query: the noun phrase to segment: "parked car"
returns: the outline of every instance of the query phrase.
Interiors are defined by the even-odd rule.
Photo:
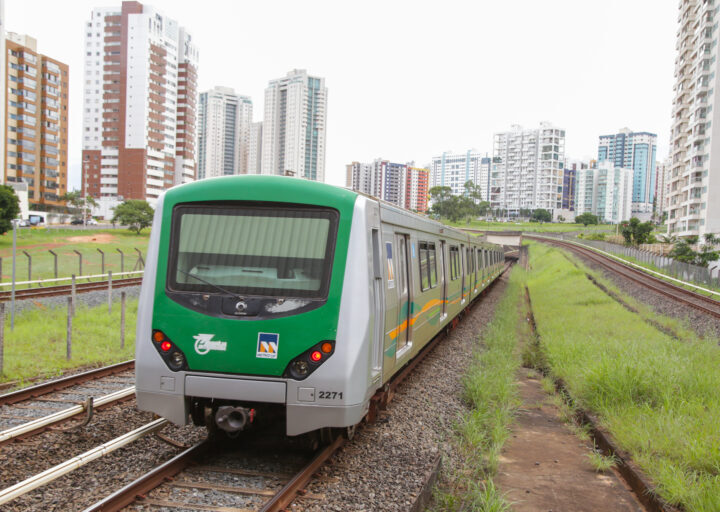
[[[98,224],[97,220],[91,218],[87,220],[86,225],[98,225]]]
[[[74,219],[69,223],[72,225],[81,225],[83,224],[83,220],[81,219]]]
[[[31,225],[29,221],[24,219],[20,219],[18,222],[18,226],[21,227],[30,227],[30,225]]]

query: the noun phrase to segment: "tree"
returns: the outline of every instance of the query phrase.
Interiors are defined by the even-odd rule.
[[[153,218],[154,212],[152,208],[146,200],[127,200],[116,207],[112,221],[128,226],[132,230],[139,234],[142,229],[151,226]]]
[[[638,245],[648,243],[654,225],[650,222],[641,223],[639,219],[635,217],[633,217],[628,221],[621,223],[621,233],[624,238],[627,245]]]
[[[552,215],[549,211],[545,209],[540,208],[534,210],[531,218],[536,221],[541,222],[552,222]]]
[[[676,242],[673,248],[668,255],[672,258],[685,263],[706,267],[713,261],[720,259],[720,252],[715,250],[715,244],[720,243],[720,239],[713,234],[710,233],[705,235],[705,243],[700,247],[700,251],[693,250],[692,246],[699,242],[699,236],[690,236],[683,240],[683,239]]]
[[[82,218],[84,224],[91,215],[91,210],[99,205],[93,196],[82,196],[80,191],[74,190],[75,191],[68,192],[59,198],[61,201],[65,201],[81,211]]]
[[[5,185],[0,185],[0,233],[6,233],[12,229],[12,221],[17,218],[20,213],[19,199],[12,187]]]
[[[597,216],[588,212],[587,212],[575,217],[575,222],[587,226],[591,224],[595,225],[599,224],[599,220]]]

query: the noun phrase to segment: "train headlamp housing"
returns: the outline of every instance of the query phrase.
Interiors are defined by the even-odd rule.
[[[160,330],[153,330],[152,335],[152,343],[170,370],[175,371],[187,370],[188,369],[186,357],[182,351]]]
[[[283,377],[290,378],[297,380],[303,380],[311,374],[330,357],[334,352],[335,340],[325,340],[310,348],[292,360],[288,365],[283,373]]]

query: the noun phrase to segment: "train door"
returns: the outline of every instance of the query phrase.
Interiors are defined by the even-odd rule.
[[[371,234],[371,238],[373,265],[373,289],[374,311],[373,339],[372,360],[372,376],[373,380],[380,377],[382,371],[383,355],[384,327],[383,323],[385,306],[384,301],[382,267],[382,259],[380,233],[378,229],[372,229]]]
[[[441,265],[442,271],[442,311],[441,320],[445,319],[447,315],[448,289],[447,283],[448,281],[447,268],[446,243],[443,239],[440,242]]]
[[[411,316],[412,310],[411,306],[410,267],[409,247],[410,243],[408,234],[396,234],[397,260],[397,281],[398,312],[397,323],[399,331],[396,340],[396,358],[401,356],[411,339]]]
[[[461,280],[461,303],[464,303],[466,299],[466,270],[467,264],[464,244],[460,244],[460,254]]]

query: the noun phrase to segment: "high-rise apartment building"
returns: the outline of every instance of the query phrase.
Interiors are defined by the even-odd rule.
[[[674,97],[673,101],[670,155],[672,159],[669,177],[668,214],[668,232],[677,236],[701,235],[720,232],[720,201],[712,199],[720,197],[720,137],[714,137],[720,118],[718,103],[720,96],[720,59],[718,55],[718,31],[716,25],[720,16],[717,12],[717,2],[705,0],[679,0],[678,25],[676,48]]]
[[[576,214],[591,213],[598,216],[601,222],[612,223],[616,224],[629,219],[632,211],[633,170],[614,166],[610,160],[605,160],[597,163],[597,167],[576,170],[577,181],[576,186],[577,191],[575,208]]]
[[[483,200],[487,197],[487,186],[490,169],[491,159],[485,154],[472,149],[464,153],[443,152],[440,156],[433,157],[431,164],[430,187],[441,186],[450,187],[453,195],[462,195],[466,193],[465,183],[471,181],[476,185],[481,185],[481,194],[484,187]]]
[[[252,102],[249,97],[236,94],[233,89],[225,87],[216,87],[211,90],[200,94],[198,113],[198,179],[229,175],[248,174],[248,156],[253,110]]]
[[[408,165],[406,169],[405,198],[405,209],[416,211],[422,213],[426,212],[428,208],[429,174],[429,170],[425,168],[420,168]]]
[[[250,127],[250,131],[248,147],[248,174],[261,174],[262,170],[262,130],[263,122],[253,122]]]
[[[494,157],[498,162],[497,167],[491,171],[490,184],[490,198],[491,208],[507,210],[508,215],[514,216],[519,215],[521,209],[545,209],[551,212],[562,208],[563,174],[565,155],[565,131],[548,123],[541,123],[539,129],[525,129],[515,124],[510,131],[494,134]]]
[[[6,62],[7,60],[6,56],[5,33],[5,4],[4,0],[0,0],[0,70],[5,70],[5,82],[7,82]],[[6,100],[4,101],[0,101],[0,134],[5,134],[5,130],[6,124],[5,120],[6,114]],[[5,150],[0,146],[0,169],[5,169]],[[0,172],[0,184],[5,183],[5,172]]]
[[[633,203],[632,207],[633,215],[637,216],[643,220],[649,220],[652,215],[656,184],[656,167],[657,135],[649,132],[633,132],[627,128],[623,128],[616,134],[599,136],[598,149],[598,162],[609,160],[617,167],[633,169]]]
[[[563,184],[562,205],[562,209],[570,212],[574,212],[575,208],[577,177],[577,170],[586,169],[589,167],[588,163],[569,158],[566,158],[563,171]]]
[[[325,158],[327,91],[325,79],[308,75],[306,70],[295,69],[289,72],[286,77],[270,81],[265,93],[264,116],[262,130],[262,153],[261,158],[262,174],[289,175],[322,182],[325,178]]]
[[[46,209],[53,206],[59,207],[65,204],[60,198],[67,192],[67,148],[69,71],[67,65],[37,52],[36,40],[31,37],[10,32],[5,42],[6,82],[5,118],[4,181],[11,183],[23,182],[27,185],[29,208],[42,206]]]
[[[173,19],[146,5],[133,1],[123,1],[121,7],[103,7],[94,9],[85,25],[85,60],[83,118],[82,192],[99,199],[102,213],[109,214],[109,209],[123,199],[145,199],[153,203],[162,191],[174,185],[194,180],[196,176],[196,128],[198,51],[190,34]]]
[[[413,163],[405,164],[394,163],[384,159],[377,159],[371,163],[354,162],[346,166],[346,185],[353,190],[382,199],[403,208],[420,212],[425,212],[427,208],[429,173],[428,169],[414,167]]]

